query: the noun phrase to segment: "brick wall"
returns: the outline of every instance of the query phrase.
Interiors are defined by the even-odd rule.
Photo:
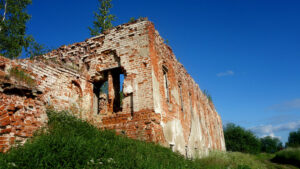
[[[208,101],[207,97],[203,93],[199,87],[185,69],[182,64],[178,62],[170,47],[164,43],[164,41],[155,29],[153,24],[149,24],[148,29],[150,40],[150,53],[153,69],[153,84],[155,112],[161,115],[161,124],[166,141],[163,145],[172,147],[174,151],[178,151],[190,157],[197,156],[205,156],[210,150],[225,150],[225,144],[221,120],[212,103]]]
[[[5,152],[15,143],[23,144],[27,138],[32,137],[34,132],[39,128],[45,125],[47,121],[47,117],[45,109],[45,105],[43,101],[39,98],[41,96],[41,92],[35,88],[29,87],[25,84],[21,82],[13,80],[13,78],[9,79],[4,76],[7,75],[6,70],[10,67],[16,66],[16,64],[12,63],[8,60],[0,57],[0,68],[2,65],[3,70],[0,70],[0,152]]]
[[[36,90],[40,91],[39,96],[33,99],[28,96],[10,96],[0,91],[2,98],[16,97],[21,103],[29,99],[36,104],[32,107],[44,110],[45,106],[52,106],[59,110],[69,110],[77,116],[86,120],[100,128],[116,130],[120,134],[133,138],[160,143],[161,144],[190,157],[206,155],[211,150],[225,150],[224,139],[221,120],[214,107],[207,99],[198,86],[180,63],[176,59],[170,47],[165,44],[151,22],[145,20],[141,20],[134,23],[120,25],[100,35],[81,42],[61,47],[41,57],[31,60],[26,59],[10,61],[3,58],[2,65],[5,65],[2,76],[8,73],[9,67],[18,66],[25,70],[34,78],[37,84]],[[7,107],[13,98],[10,98],[2,101],[6,106],[1,108],[6,112],[5,118],[10,115]],[[102,88],[106,82],[108,84],[107,92],[103,92]],[[27,125],[35,126],[31,132],[39,126],[33,122]],[[120,74],[124,74],[124,80],[120,85]],[[120,101],[119,91],[122,91],[124,99]],[[13,131],[7,130],[5,134],[11,136]],[[12,138],[5,137],[7,145]],[[35,111],[28,114],[35,114],[40,111]],[[23,109],[28,113],[32,110]]]

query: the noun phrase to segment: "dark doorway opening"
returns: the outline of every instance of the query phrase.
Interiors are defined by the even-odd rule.
[[[111,72],[113,80],[112,89],[113,87],[114,92],[111,93],[114,93],[114,96],[111,97],[114,98],[113,103],[113,112],[117,112],[122,111],[123,97],[124,99],[123,90],[123,84],[125,76],[122,70],[123,69],[117,68],[119,69],[115,69],[111,70]]]
[[[102,75],[101,80],[94,82],[94,87],[93,91],[94,95],[94,112],[96,112],[96,114],[104,114],[109,111],[112,112],[117,112],[122,111],[123,97],[124,99],[123,90],[123,84],[125,77],[125,76],[121,68],[118,68],[114,69],[106,70]]]

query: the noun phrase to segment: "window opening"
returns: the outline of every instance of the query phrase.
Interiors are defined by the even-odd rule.
[[[94,83],[94,111],[98,114],[106,113],[107,111],[116,112],[122,111],[123,91],[123,84],[125,76],[121,69],[117,68],[119,69],[112,69],[107,71],[103,73],[103,78],[99,81]]]
[[[190,104],[190,112],[193,113],[193,109],[192,100],[192,96],[191,92],[189,92]]]
[[[184,109],[183,99],[182,92],[182,84],[180,83],[179,87],[180,93],[180,98],[181,110],[183,113]]]
[[[0,65],[0,70],[5,71],[5,65]]]
[[[123,86],[124,78],[125,78],[124,74],[121,69],[112,69],[111,72],[113,80],[113,88],[114,92],[113,92],[115,96],[111,97],[114,98],[113,103],[113,112],[115,112],[122,111],[122,107],[123,93]]]
[[[123,88],[124,78],[125,78],[124,74],[120,74],[120,88],[121,86],[119,94],[120,96],[120,107],[122,110],[123,104],[123,97],[124,99]]]
[[[164,81],[165,95],[168,103],[170,101],[169,98],[169,87],[168,84],[169,86],[168,81],[168,74],[167,76],[168,71],[166,67],[163,66],[163,75]]]

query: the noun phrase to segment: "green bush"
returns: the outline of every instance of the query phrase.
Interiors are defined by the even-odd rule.
[[[287,148],[287,149],[277,152],[275,156],[272,160],[274,162],[284,164],[289,164],[294,165],[298,167],[300,167],[300,148]]]
[[[287,147],[300,147],[300,129],[297,130],[299,131],[291,132],[289,133],[288,142],[286,144]]]
[[[134,23],[136,21],[135,17],[131,17],[129,21],[129,23]]]
[[[259,153],[260,151],[260,141],[250,130],[246,130],[243,128],[232,123],[228,123],[224,128],[224,135],[226,147],[227,151],[234,151],[246,153]]]

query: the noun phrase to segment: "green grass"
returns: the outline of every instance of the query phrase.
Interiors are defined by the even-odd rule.
[[[300,148],[287,148],[287,149],[280,151],[276,153],[274,158],[271,160],[274,162],[284,164],[290,164],[295,166],[300,167]]]
[[[204,89],[206,90],[203,90],[203,94],[207,97],[208,101],[212,103],[213,99],[212,101],[212,96],[209,94],[208,90]]]
[[[256,158],[254,155],[237,152],[212,152],[208,157],[201,159],[195,160],[195,163],[199,166],[206,166],[203,168],[211,168],[215,169],[220,168],[229,168],[248,169],[256,169],[258,168],[262,169],[266,169],[267,165]]]
[[[214,152],[208,157],[202,159],[192,160],[188,160],[176,153],[174,153],[169,149],[153,143],[148,143],[127,138],[123,136],[117,136],[113,131],[103,131],[99,130],[88,123],[69,115],[65,112],[61,112],[57,113],[53,111],[48,111],[49,122],[47,128],[39,131],[33,138],[26,142],[24,146],[18,146],[12,149],[7,154],[0,154],[0,168],[135,168],[164,169],[191,168],[220,169],[224,168],[253,169],[259,168],[261,169],[268,168],[266,164],[253,155],[229,152],[228,153],[220,152]]]
[[[10,69],[9,70],[9,77],[12,77],[17,80],[23,82],[29,86],[30,87],[34,87],[36,84],[35,80],[30,77],[30,75],[23,70],[19,68],[14,67]]]

